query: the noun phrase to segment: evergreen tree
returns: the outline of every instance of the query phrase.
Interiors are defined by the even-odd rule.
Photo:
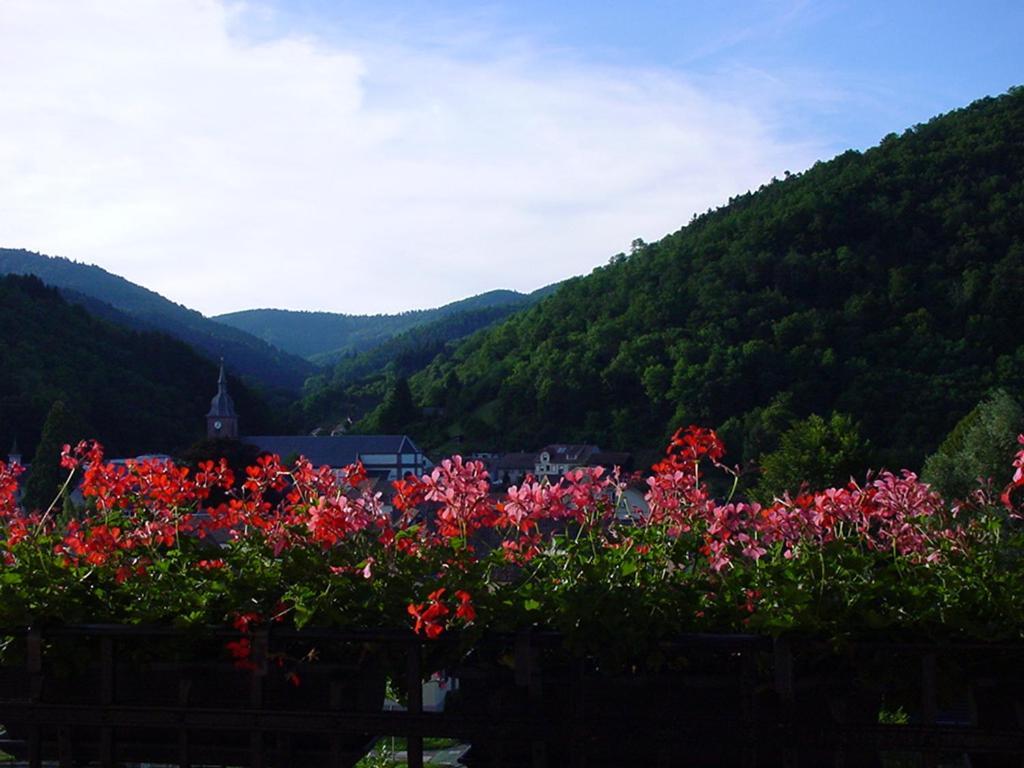
[[[390,390],[377,414],[377,425],[380,432],[387,433],[398,433],[407,431],[410,424],[416,420],[419,414],[414,402],[407,379],[403,377],[398,377]]]
[[[977,486],[978,480],[992,481],[997,488],[1008,478],[1012,459],[1018,447],[1016,436],[1024,431],[1024,407],[1004,389],[995,391],[961,419],[936,452],[925,461],[922,478],[947,498],[964,498]]]
[[[88,431],[76,413],[61,400],[57,400],[52,405],[44,423],[40,439],[27,478],[23,500],[24,508],[31,510],[35,509],[46,510],[53,503],[66,477],[66,471],[60,465],[60,456],[62,448],[65,444],[73,445],[86,437]],[[66,498],[60,500],[58,508],[64,509]]]
[[[827,421],[815,413],[806,419],[794,423],[781,437],[778,449],[765,455],[761,461],[762,476],[756,487],[754,495],[759,499],[766,502],[786,492],[795,493],[800,491],[802,483],[806,482],[812,490],[846,484],[852,476],[858,476],[866,470],[869,445],[861,436],[859,425],[848,415],[833,412]]]

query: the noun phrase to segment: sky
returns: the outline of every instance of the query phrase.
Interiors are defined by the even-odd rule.
[[[23,248],[100,266],[210,316],[259,306],[369,314],[430,307],[500,287],[528,291],[601,266],[637,238],[653,242],[736,195],[850,148],[866,149],[883,137],[1024,81],[1024,2],[890,0],[608,1],[582,0],[497,2],[365,0],[0,0],[0,247]]]

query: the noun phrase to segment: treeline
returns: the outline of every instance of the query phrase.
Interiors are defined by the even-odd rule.
[[[67,303],[56,289],[47,286],[34,276],[0,276],[0,459],[16,440],[26,462],[33,458],[45,421],[57,402],[62,403],[61,421],[72,432],[61,440],[90,437],[103,441],[111,456],[153,452],[176,452],[205,435],[204,416],[216,391],[217,367],[185,344],[165,334],[133,331],[93,317],[79,306]],[[229,386],[249,433],[278,428],[276,418],[262,399],[236,379]]]
[[[198,312],[174,303],[154,292],[95,266],[77,263],[64,258],[47,256],[25,250],[0,248],[0,274],[31,274],[59,289],[68,301],[85,306],[89,312],[122,326],[138,331],[153,331],[167,334],[190,345],[210,360],[224,359],[229,371],[244,377],[283,407],[300,391],[306,378],[316,370],[315,366],[300,358],[286,353],[249,334],[207,318]]]
[[[417,405],[444,407],[444,414],[405,425],[424,444],[442,447],[540,445],[547,441],[591,441],[610,448],[639,449],[661,445],[677,425],[696,423],[719,427],[735,462],[756,460],[778,447],[781,435],[810,414],[847,414],[870,448],[863,460],[875,465],[918,466],[960,419],[997,386],[1018,398],[1024,390],[1024,341],[1020,311],[1024,303],[1024,89],[1016,88],[1000,98],[988,98],[884,140],[864,153],[852,151],[733,199],[655,244],[638,243],[588,276],[568,281],[552,297],[455,347],[409,380]]]
[[[406,331],[365,352],[347,354],[339,359],[331,372],[312,377],[307,382],[305,395],[299,405],[296,419],[311,425],[336,424],[350,417],[358,419],[384,400],[397,379],[405,378],[424,368],[438,355],[446,351],[453,343],[514,314],[523,308],[519,303],[515,303],[461,311]]]

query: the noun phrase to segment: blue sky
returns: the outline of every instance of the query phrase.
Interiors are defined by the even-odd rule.
[[[696,78],[736,80],[765,78],[794,85],[784,120],[787,130],[826,138],[836,150],[870,147],[884,136],[986,95],[995,95],[1024,82],[1024,2],[1013,0],[966,2],[791,0],[752,0],[748,2],[582,1],[545,2],[541,0],[503,3],[435,2],[292,0],[277,5],[278,25],[343,41],[385,33],[405,37],[407,43],[452,50],[470,58],[486,58],[492,46],[521,44],[597,66],[665,69]]]
[[[1024,81],[1024,2],[526,2],[506,3],[279,0],[4,0],[0,16],[0,243],[98,264],[208,314],[264,306],[370,313],[434,306],[493,288],[528,289],[592,270],[638,237],[654,241],[707,209],[789,170],[794,172],[851,147],[865,149],[886,135]]]

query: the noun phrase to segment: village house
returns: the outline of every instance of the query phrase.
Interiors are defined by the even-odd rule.
[[[551,444],[542,448],[536,456],[533,474],[538,477],[552,476],[559,477],[571,469],[588,465],[590,457],[599,452],[598,446],[585,444]]]
[[[492,459],[489,469],[492,482],[496,484],[507,485],[515,485],[521,483],[527,475],[535,473],[536,459],[536,454],[531,452],[513,452],[500,455],[497,459]]]
[[[245,436],[243,440],[265,452],[276,454],[286,461],[302,455],[316,466],[329,466],[337,471],[351,464],[361,461],[369,477],[389,481],[403,478],[410,473],[420,476],[434,466],[407,435],[336,435],[331,436]]]
[[[528,474],[540,479],[556,480],[568,471],[581,467],[591,467],[600,466],[610,470],[617,466],[629,470],[632,459],[631,453],[602,451],[598,446],[589,444],[550,444],[535,452],[514,452],[498,455],[491,454],[485,459],[492,481],[497,484],[506,485],[520,484]]]

